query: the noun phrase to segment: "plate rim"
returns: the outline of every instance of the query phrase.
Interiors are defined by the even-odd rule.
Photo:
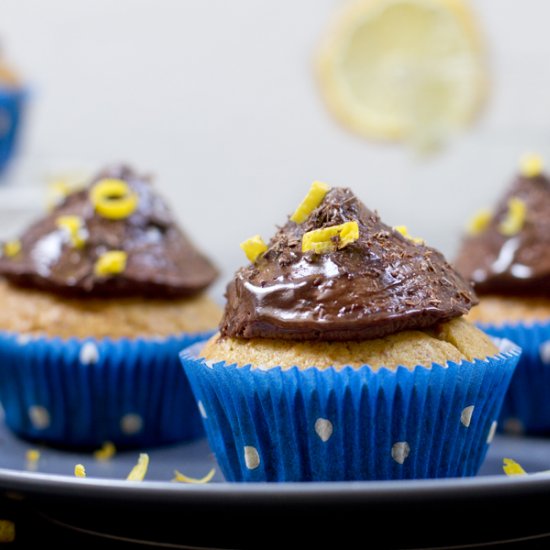
[[[413,480],[390,480],[318,482],[223,482],[200,484],[185,484],[168,481],[147,481],[135,482],[117,479],[92,477],[80,478],[67,475],[22,471],[0,467],[0,485],[6,497],[17,499],[22,494],[37,497],[44,496],[66,498],[118,498],[125,501],[130,495],[133,500],[152,500],[170,503],[204,503],[226,501],[239,502],[246,497],[246,503],[284,498],[286,504],[300,503],[305,500],[333,504],[335,500],[352,503],[363,501],[380,501],[398,498],[414,501],[425,498],[448,500],[451,493],[456,498],[482,495],[513,497],[529,492],[547,492],[550,498],[550,471],[516,476],[488,475],[463,478],[448,478]]]

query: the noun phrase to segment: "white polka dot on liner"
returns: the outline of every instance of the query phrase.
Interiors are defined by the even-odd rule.
[[[464,408],[461,413],[460,420],[462,424],[466,427],[469,427],[471,422],[472,417],[474,410],[474,405],[471,405]]]
[[[410,448],[409,444],[405,441],[397,442],[392,446],[391,455],[394,461],[402,465],[410,453]]]
[[[488,445],[489,444],[493,441],[496,431],[497,427],[497,421],[493,421],[490,428],[486,441]]]
[[[143,424],[143,420],[141,416],[135,413],[128,413],[123,416],[120,421],[120,426],[123,433],[130,435],[138,433],[142,430]]]
[[[330,438],[333,432],[333,425],[331,421],[327,419],[323,418],[318,418],[315,423],[314,428],[316,433],[323,442],[327,442]]]
[[[32,336],[29,334],[19,334],[17,337],[17,343],[20,345],[25,345],[29,343],[32,339]]]
[[[99,351],[95,343],[91,342],[87,342],[81,347],[79,357],[80,363],[85,365],[98,363],[99,358]]]
[[[508,418],[504,423],[503,427],[505,432],[514,435],[522,435],[524,432],[524,427],[522,423],[519,419],[515,418]]]
[[[245,464],[248,469],[252,470],[256,468],[260,465],[260,458],[259,454],[257,450],[254,446],[244,446],[244,454]]]
[[[539,347],[539,353],[541,361],[546,364],[550,364],[550,341],[547,341],[542,343]]]
[[[202,418],[207,419],[207,414],[203,404],[202,401],[199,400],[197,404],[198,406],[199,411],[202,417]]]
[[[34,428],[40,430],[45,429],[49,427],[51,422],[50,417],[49,411],[44,407],[40,405],[34,405],[29,408],[28,412],[29,418]]]

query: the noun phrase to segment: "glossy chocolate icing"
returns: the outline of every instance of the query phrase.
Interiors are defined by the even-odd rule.
[[[220,327],[221,336],[249,338],[257,337],[299,340],[360,340],[376,338],[404,330],[425,328],[464,314],[478,301],[471,287],[446,261],[440,252],[423,244],[416,244],[380,221],[379,215],[367,209],[348,188],[332,188],[303,225],[288,221],[273,237],[265,254],[254,264],[241,268],[227,287],[225,312]],[[301,251],[302,236],[305,232],[356,220],[359,225],[359,239],[339,250],[322,254]]]
[[[478,294],[499,294],[550,297],[550,182],[543,174],[535,177],[518,176],[496,204],[491,221],[486,229],[478,235],[464,237],[454,263],[463,276],[472,281]],[[525,202],[527,210],[526,218],[521,229],[515,235],[505,236],[499,230],[499,225],[504,219],[508,211],[508,202],[513,196]]]
[[[3,256],[0,260],[0,274],[14,284],[33,287],[64,295],[77,295],[82,297],[115,296],[140,296],[154,298],[173,296],[191,296],[206,288],[217,276],[217,270],[209,260],[196,249],[177,224],[167,204],[156,192],[148,179],[137,174],[128,166],[118,165],[107,168],[96,176],[87,188],[70,194],[50,213],[30,226],[20,237],[21,251],[13,257]],[[105,178],[122,179],[138,197],[137,209],[125,219],[115,220],[106,218],[97,213],[88,193],[95,182]],[[123,273],[108,277],[94,274],[94,266],[100,255],[109,250],[121,250],[127,252],[127,263]],[[83,248],[72,246],[65,232],[57,226],[56,219],[67,214],[81,217],[86,238]]]

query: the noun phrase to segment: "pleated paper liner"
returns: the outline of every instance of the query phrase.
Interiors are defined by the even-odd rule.
[[[203,343],[191,346],[181,353],[181,360],[202,414],[208,440],[227,481],[316,481],[410,479],[475,476],[482,464],[495,430],[503,399],[521,352],[519,348],[506,340],[498,341],[500,353],[486,359],[426,367],[371,370],[369,366],[337,370],[312,367],[301,370],[296,367],[284,370],[279,367],[263,370],[223,362],[213,363],[198,357]]]
[[[502,324],[504,325],[477,324],[480,328],[489,334],[496,337],[509,339],[522,348],[522,353],[503,403],[501,415],[499,422],[499,430],[515,434],[550,435],[550,321],[545,322]]]
[[[153,446],[195,439],[204,435],[200,415],[190,387],[178,358],[179,352],[188,345],[208,337],[212,333],[185,334],[164,339],[68,339],[37,337],[0,332],[0,398],[8,427],[19,436],[40,442],[71,447],[97,447],[108,441],[120,447],[136,447]]]
[[[8,166],[16,150],[18,144],[21,127],[28,98],[28,91],[20,89],[0,88],[0,174]]]

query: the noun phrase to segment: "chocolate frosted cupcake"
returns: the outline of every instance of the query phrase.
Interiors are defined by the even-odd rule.
[[[522,347],[523,353],[503,406],[501,427],[512,432],[550,433],[550,403],[547,398],[550,387],[550,181],[542,170],[542,161],[538,156],[529,155],[523,159],[520,172],[500,198],[493,211],[482,211],[474,217],[462,242],[455,263],[458,270],[473,283],[480,298],[480,304],[471,310],[469,318],[491,334],[507,337]]]
[[[26,89],[23,85],[20,78],[16,73],[6,62],[0,50],[0,175],[8,167],[14,155],[18,144],[26,106],[28,93]]]
[[[203,433],[197,406],[178,361],[178,352],[185,346],[212,334],[221,316],[221,310],[205,293],[218,274],[216,268],[185,236],[164,200],[156,192],[151,183],[125,166],[114,166],[103,171],[84,189],[68,194],[50,213],[30,226],[19,239],[5,243],[0,261],[0,300],[0,395],[8,426],[21,436],[57,444],[73,446],[97,446],[109,440],[119,446],[153,445],[194,438]]]
[[[503,396],[520,352],[507,342],[493,342],[463,317],[478,300],[470,285],[455,272],[440,253],[408,235],[405,228],[389,228],[348,190],[316,183],[295,213],[266,246],[257,235],[242,245],[252,263],[238,270],[227,288],[225,310],[219,332],[204,344],[198,343],[180,354],[202,413],[209,441],[228,481],[286,481],[419,478],[476,475],[491,440]]]

